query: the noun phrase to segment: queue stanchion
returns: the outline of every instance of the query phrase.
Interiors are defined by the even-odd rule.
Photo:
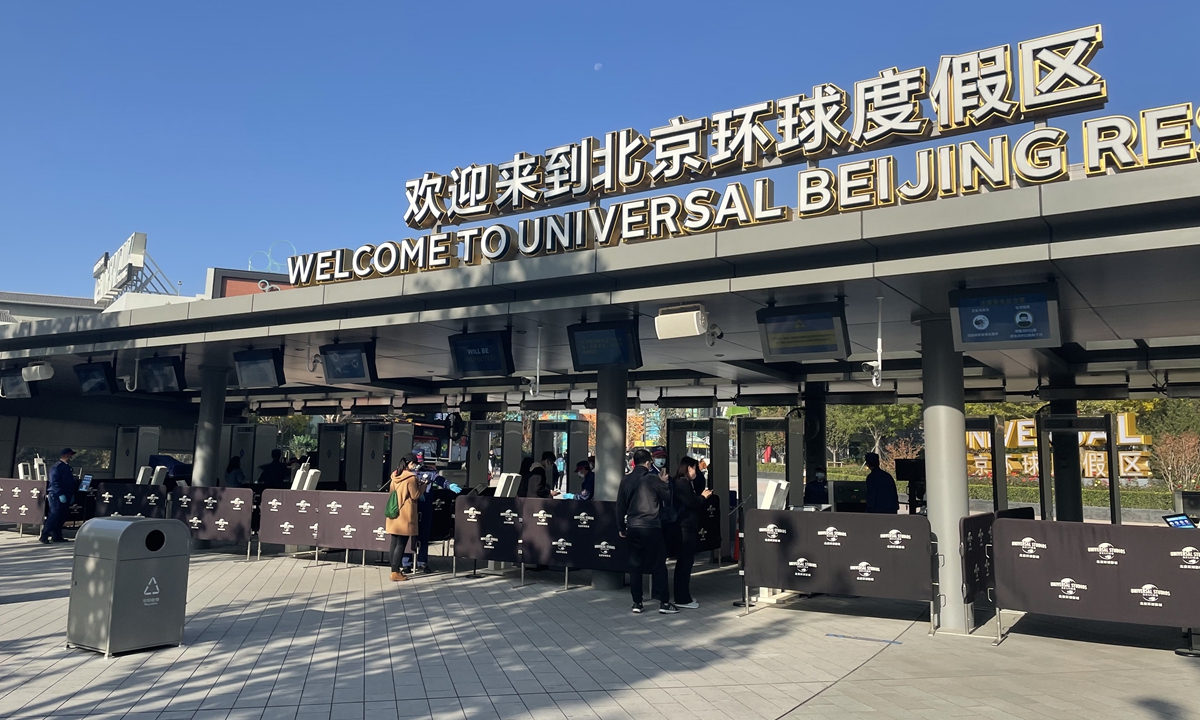
[[[1195,628],[1183,628],[1183,638],[1186,644],[1185,646],[1175,650],[1175,654],[1187,657],[1200,657],[1200,647],[1197,646]]]
[[[743,600],[733,602],[733,607],[741,607],[745,609],[743,617],[749,614],[751,609],[755,604],[750,601],[749,587],[746,582],[745,562],[746,558],[745,531],[745,519],[744,502],[740,497],[737,505],[729,514],[737,513],[737,533],[739,574],[743,587]]]

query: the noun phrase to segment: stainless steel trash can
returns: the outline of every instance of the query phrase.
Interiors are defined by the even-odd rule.
[[[92,518],[81,527],[76,536],[68,618],[67,645],[101,652],[107,655],[163,646],[182,645],[189,565],[189,532],[185,524],[177,520],[118,517]]]

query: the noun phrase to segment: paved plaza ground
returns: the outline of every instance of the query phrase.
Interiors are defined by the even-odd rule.
[[[193,556],[184,646],[111,658],[64,647],[72,547],[44,545],[0,531],[0,718],[128,718],[170,720],[279,720],[432,718],[1077,718],[1200,718],[1200,661],[1174,655],[1179,631],[1025,617],[1002,646],[992,647],[986,626],[978,637],[928,636],[927,609],[917,604],[828,597],[806,599],[742,617],[730,604],[741,592],[735,569],[702,566],[693,586],[703,608],[671,616],[630,614],[628,594],[582,588],[561,592],[561,573],[531,573],[524,588],[511,578],[453,579],[445,572],[394,585],[383,567],[345,567],[280,556],[241,564],[234,555],[200,554]]]

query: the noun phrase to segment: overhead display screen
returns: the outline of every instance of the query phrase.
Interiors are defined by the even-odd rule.
[[[797,361],[823,359],[844,359],[849,355],[847,330],[843,302],[833,302],[808,305],[768,308],[757,311],[761,344],[765,362]]]
[[[376,379],[373,343],[344,343],[321,346],[319,350],[322,360],[322,367],[325,380],[328,384],[343,383],[370,383]]]
[[[182,358],[177,356],[144,358],[138,362],[138,390],[150,393],[158,393],[179,392],[187,388],[184,372]]]
[[[81,394],[85,396],[110,395],[116,392],[116,380],[114,366],[109,362],[97,362],[93,363],[86,363],[74,366],[74,370],[80,383]]]
[[[955,291],[950,294],[950,301],[955,348],[960,351],[977,350],[1057,347],[1061,345],[1057,289],[1053,283],[1032,285],[1009,286]]]
[[[284,376],[282,351],[277,348],[269,349],[249,350],[234,353],[235,368],[240,389],[250,389],[273,388],[278,387],[285,382]]]
[[[514,365],[511,342],[511,330],[459,334],[448,337],[453,362],[455,377],[505,377],[514,373]]]
[[[631,370],[641,368],[642,360],[637,320],[624,320],[623,321],[586,323],[569,326],[568,331],[574,369],[578,372],[599,370],[606,367]]]
[[[7,399],[27,399],[33,397],[34,394],[33,385],[24,380],[20,369],[4,370],[0,375],[0,394]]]

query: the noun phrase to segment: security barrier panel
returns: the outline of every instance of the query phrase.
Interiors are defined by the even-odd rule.
[[[149,485],[138,485],[130,483],[101,483],[98,490],[95,517],[126,516],[167,519],[167,492],[165,486]]]
[[[993,526],[995,515],[989,512],[960,518],[960,553],[962,565],[963,586],[962,591],[964,603],[973,603],[978,598],[986,595],[988,590],[994,586],[994,567],[991,557],[991,549],[993,541]]]
[[[699,526],[696,550],[699,552],[717,550],[722,549],[722,526],[725,521],[718,495],[715,492],[703,501],[699,511]]]
[[[431,522],[431,527],[428,542],[440,542],[454,538],[455,522],[455,505],[458,494],[448,489],[436,486],[431,486],[426,490],[430,497],[429,505],[432,513]]]
[[[246,542],[250,540],[253,509],[253,491],[247,488],[199,487],[176,487],[171,494],[171,517],[184,523],[190,530],[193,537],[200,540]]]
[[[456,503],[457,532],[454,555],[478,560],[516,562],[519,554],[521,562],[579,569],[619,572],[628,571],[628,557],[625,540],[619,537],[615,502],[461,496]]]
[[[518,542],[520,538],[520,512],[516,506],[521,499],[473,495],[461,495],[456,499],[454,522],[458,529],[454,545],[454,556],[484,561],[507,562],[517,562],[519,554]]]
[[[388,494],[375,492],[323,491],[312,494],[317,496],[318,528],[315,544],[323,548],[390,552],[390,540],[385,531],[385,517]],[[291,495],[296,496],[301,491],[290,491]]]
[[[11,523],[40,525],[45,517],[46,511],[46,480],[24,480],[0,478],[0,523]]]
[[[300,491],[267,489],[263,491],[260,507],[260,524],[258,538],[260,543],[291,545],[316,545],[318,537],[319,523],[318,519],[319,491]]]
[[[929,602],[933,600],[936,575],[929,522],[924,516],[851,513],[820,513],[797,511],[775,511],[751,509],[745,512],[745,582],[747,586],[777,588],[804,592],[901,599]]]
[[[994,524],[995,597],[997,610],[1013,610],[1084,619],[1178,627],[1200,627],[1200,532],[1169,528],[1026,520],[1000,518]]]

